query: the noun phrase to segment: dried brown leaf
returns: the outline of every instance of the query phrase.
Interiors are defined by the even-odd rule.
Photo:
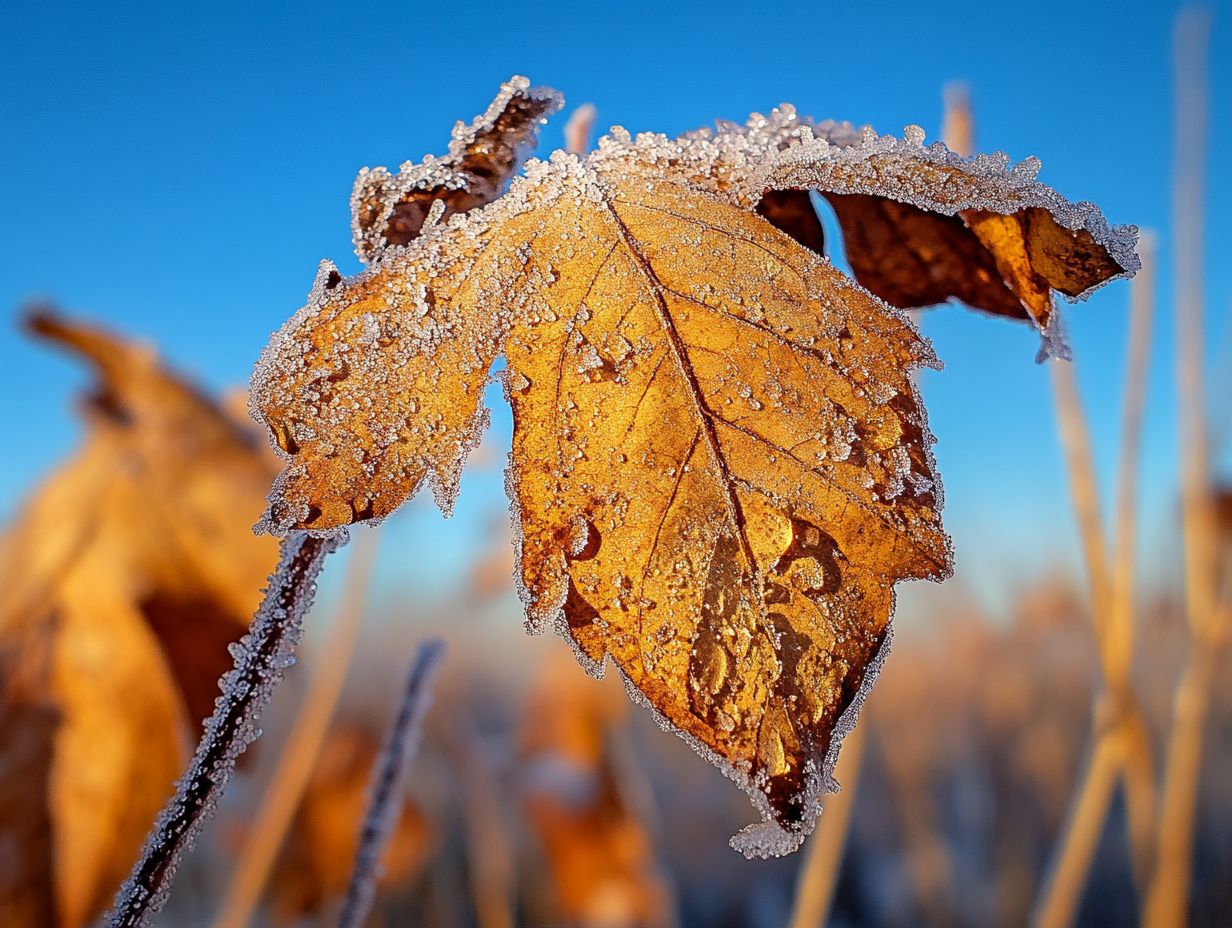
[[[836,146],[818,139],[789,150],[767,173],[766,186],[814,189],[833,204],[844,235],[847,256],[859,283],[900,309],[932,305],[953,297],[978,310],[1032,321],[1047,336],[1055,330],[1052,290],[1077,299],[1113,279],[1134,273],[1139,265],[1133,250],[1135,229],[1109,229],[1097,209],[1087,203],[1071,204],[1034,179],[1040,163],[1031,158],[1008,171],[1005,156],[962,159],[938,145],[924,147],[922,130],[911,128],[903,141],[865,133],[858,143]]]
[[[149,350],[125,343],[100,331],[45,314],[32,317],[31,328],[92,362],[99,381],[85,403],[89,432],[82,450],[32,498],[0,544],[0,580],[9,592],[0,611],[0,754],[27,758],[25,764],[5,764],[0,779],[0,805],[22,810],[21,817],[0,816],[4,847],[19,848],[13,882],[50,904],[35,922],[10,917],[7,890],[0,924],[83,925],[95,916],[116,890],[184,760],[187,738],[210,708],[221,672],[230,664],[225,645],[243,632],[277,547],[247,530],[272,466],[253,436],[190,386],[162,368]]]
[[[352,229],[357,255],[366,262],[374,261],[387,247],[404,245],[419,235],[435,202],[444,205],[440,219],[487,204],[499,197],[537,143],[538,127],[563,104],[556,92],[530,86],[526,79],[516,77],[504,85],[488,110],[469,125],[457,123],[447,155],[439,158],[429,156],[420,165],[404,164],[396,177],[384,168],[360,170],[352,196]]]

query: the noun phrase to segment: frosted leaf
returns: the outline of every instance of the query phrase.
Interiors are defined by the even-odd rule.
[[[274,490],[268,525],[275,530],[316,529],[384,517],[423,484],[455,475],[482,415],[480,389],[496,356],[504,354],[506,395],[514,412],[514,450],[508,484],[519,515],[519,580],[532,624],[564,629],[594,673],[610,657],[675,726],[729,758],[793,842],[809,830],[830,735],[885,636],[891,578],[944,575],[949,569],[948,543],[939,522],[939,487],[910,370],[936,359],[903,317],[861,290],[817,255],[772,229],[751,213],[670,181],[649,185],[572,156],[532,163],[504,198],[427,230],[353,279],[338,279],[325,267],[304,309],[275,337],[254,374],[252,401],[290,463]],[[904,469],[929,490],[903,495]],[[363,320],[379,319],[382,335],[373,342]],[[842,453],[821,455],[835,441]]]
[[[371,263],[386,247],[404,245],[440,217],[475,208],[498,198],[537,142],[538,127],[564,104],[558,93],[546,88],[531,88],[528,79],[518,76],[505,83],[487,110],[469,124],[457,123],[447,153],[441,157],[427,156],[419,165],[404,164],[395,176],[384,167],[362,169],[357,177],[351,199],[353,237],[358,256]]]
[[[554,626],[572,643],[585,669],[599,675],[609,660],[672,727],[716,757],[754,798],[766,821],[737,842],[747,854],[792,849],[812,828],[838,745],[884,653],[897,580],[945,577],[951,566],[931,437],[911,372],[937,363],[929,346],[896,307],[922,296],[902,282],[890,247],[885,281],[861,278],[881,212],[937,251],[914,255],[939,294],[1003,308],[1052,332],[1051,287],[1074,296],[1133,267],[1131,231],[1107,229],[1095,210],[1068,204],[1002,156],[964,162],[910,129],[903,140],[837,123],[814,124],[782,106],[765,116],[675,138],[615,130],[586,158],[562,152],[529,163],[504,196],[425,228],[351,279],[324,264],[305,306],[272,339],[253,374],[253,407],[287,461],[263,526],[271,531],[316,530],[386,517],[427,482],[447,510],[464,458],[487,421],[481,394],[497,357],[505,357],[504,394],[514,413],[514,441],[506,481],[515,515],[519,586],[532,631]],[[811,189],[835,199],[853,255],[859,287],[822,257],[819,228],[800,209]],[[862,196],[875,211],[846,209]],[[1040,259],[1039,243],[1063,246]],[[766,190],[795,194],[767,201]]]
[[[1040,330],[1049,353],[1064,355],[1065,349],[1055,336],[1052,290],[1078,301],[1108,282],[1135,274],[1141,264],[1134,249],[1138,231],[1132,226],[1111,227],[1093,203],[1072,203],[1036,179],[1040,161],[1032,157],[1013,167],[1004,153],[962,159],[939,144],[924,146],[922,132],[909,132],[903,137],[867,135],[857,144],[838,146],[809,141],[777,153],[754,183],[773,189],[811,189],[825,195],[835,209],[846,240],[846,255],[859,282],[900,309],[931,305],[952,297],[991,313],[1033,320]]]
[[[962,159],[938,143],[926,146],[922,129],[910,126],[902,138],[834,122],[813,123],[785,104],[766,117],[754,113],[744,125],[723,122],[716,130],[700,130],[672,139],[662,135],[616,132],[600,141],[595,166],[614,173],[642,172],[703,189],[742,207],[757,209],[767,220],[816,252],[822,249],[821,226],[804,193],[812,189],[824,195],[835,209],[845,238],[845,252],[859,283],[893,305],[903,309],[937,304],[953,298],[988,313],[1033,320],[1043,335],[1046,353],[1063,356],[1067,349],[1051,335],[1052,289],[1075,301],[1113,280],[1133,275],[1140,265],[1134,250],[1137,230],[1133,226],[1110,227],[1096,207],[1086,202],[1072,203],[1035,179],[1041,163],[1033,156],[1014,166],[1004,153]]]

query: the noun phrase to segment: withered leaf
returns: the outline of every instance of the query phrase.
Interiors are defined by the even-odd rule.
[[[1005,155],[959,158],[940,144],[923,146],[923,131],[913,126],[902,140],[865,131],[855,143],[845,138],[836,145],[820,137],[788,151],[767,173],[766,186],[817,190],[833,205],[843,232],[847,255],[857,280],[878,296],[901,308],[929,306],[953,297],[985,312],[1032,320],[1046,338],[1056,343],[1052,290],[1075,300],[1113,279],[1134,273],[1140,264],[1133,250],[1136,229],[1110,229],[1097,209],[1089,203],[1071,204],[1034,179],[1040,163],[1033,157],[1009,169]]]
[[[500,196],[528,154],[536,148],[538,127],[562,106],[563,100],[556,92],[542,88],[531,88],[526,78],[516,77],[504,85],[488,110],[469,125],[458,122],[447,154],[440,158],[429,156],[420,165],[404,164],[396,176],[383,167],[360,170],[351,198],[353,238],[358,256],[367,263],[375,259],[386,247],[404,245],[419,235],[434,203],[442,204],[444,217],[485,205]]]
[[[508,485],[520,525],[519,574],[532,628],[559,627],[596,674],[610,656],[639,698],[747,789],[766,819],[734,839],[746,854],[778,853],[795,848],[811,828],[839,746],[883,655],[897,580],[946,576],[950,560],[927,427],[910,375],[934,355],[905,318],[757,212],[767,190],[869,193],[884,188],[940,214],[1032,208],[1056,195],[1001,165],[950,161],[911,135],[903,142],[805,123],[783,109],[770,118],[676,139],[615,131],[587,158],[557,152],[548,163],[532,162],[507,194],[488,206],[431,227],[348,280],[326,261],[306,305],[274,338],[253,375],[254,406],[289,462],[275,484],[265,525],[273,531],[321,530],[390,514],[426,480],[447,512],[462,463],[487,421],[479,398],[493,363],[500,355],[515,426]],[[1108,255],[1130,247],[1087,211],[1077,220],[1057,207],[1065,222],[1082,222]]]
[[[219,676],[230,664],[226,646],[243,632],[277,548],[248,530],[274,466],[258,437],[160,365],[152,352],[88,327],[45,314],[33,317],[30,327],[93,363],[99,384],[84,404],[90,431],[81,451],[34,495],[0,542],[0,582],[7,591],[0,609],[0,756],[0,846],[16,856],[1,866],[0,924],[82,926],[112,897],[182,766],[188,740],[210,708]]]

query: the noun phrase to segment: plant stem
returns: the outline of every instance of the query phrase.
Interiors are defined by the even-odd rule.
[[[359,928],[371,908],[380,861],[387,843],[403,792],[406,773],[418,745],[424,716],[431,701],[431,686],[444,651],[444,643],[438,640],[430,640],[420,645],[410,667],[402,700],[383,753],[379,761],[371,799],[362,827],[351,880],[338,922],[339,928]]]
[[[1094,853],[1101,836],[1121,764],[1121,743],[1115,732],[1102,731],[1096,734],[1090,758],[1072,804],[1064,836],[1056,852],[1055,862],[1044,894],[1031,922],[1038,928],[1061,928],[1072,923],[1080,901]]]
[[[241,853],[232,870],[232,878],[214,928],[244,928],[250,920],[308,782],[334,712],[350,664],[364,612],[365,598],[377,551],[377,529],[368,529],[358,537],[338,610],[319,655],[297,715],[270,780],[269,790],[260,804]]]
[[[1202,267],[1203,263],[1203,206],[1208,104],[1207,71],[1210,12],[1189,7],[1178,14],[1174,36],[1175,109],[1173,206],[1178,415],[1182,439],[1180,450],[1186,610],[1190,635],[1188,659],[1175,698],[1161,800],[1157,853],[1143,921],[1148,928],[1164,928],[1185,923],[1192,867],[1194,822],[1205,726],[1222,620],[1216,609],[1215,532],[1210,496],[1204,384]]]
[[[801,866],[789,928],[819,928],[825,924],[832,905],[858,786],[864,751],[864,725],[857,725],[845,739],[836,770],[836,777],[842,785],[841,791],[828,798],[816,830],[810,839],[806,857]]]
[[[315,595],[315,583],[325,556],[337,546],[336,540],[297,533],[282,542],[280,562],[247,634],[240,642],[231,646],[236,666],[221,681],[222,694],[205,726],[200,743],[171,800],[159,815],[129,878],[125,881],[105,922],[111,928],[138,928],[164,905],[174,876],[185,854],[191,851],[206,814],[212,813],[241,753],[261,733],[255,725],[284,669],[293,662],[293,650],[300,636],[302,620]]]
[[[1130,333],[1124,396],[1114,529],[1115,543],[1108,630],[1111,640],[1106,650],[1105,680],[1114,703],[1113,711],[1121,727],[1123,779],[1133,872],[1137,886],[1142,890],[1149,875],[1155,816],[1155,787],[1154,764],[1147,726],[1134,697],[1131,676],[1135,644],[1134,575],[1135,571],[1137,498],[1141,453],[1141,434],[1153,328],[1156,261],[1155,238],[1148,233],[1143,235],[1138,246],[1142,267],[1131,284]]]
[[[1103,660],[1106,652],[1108,609],[1110,598],[1107,550],[1099,511],[1097,481],[1094,468],[1089,429],[1079,399],[1074,362],[1053,360],[1050,364],[1059,429],[1068,470],[1073,508],[1077,520],[1091,595],[1092,613]]]
[[[1056,410],[1090,585],[1092,614],[1105,690],[1093,711],[1095,737],[1090,760],[1084,771],[1061,843],[1054,853],[1054,865],[1036,907],[1034,923],[1042,928],[1063,928],[1073,922],[1118,778],[1124,780],[1134,872],[1140,882],[1145,876],[1154,817],[1154,785],[1153,766],[1146,726],[1134,697],[1130,676],[1134,637],[1133,576],[1137,486],[1141,427],[1153,316],[1154,253],[1147,240],[1142,271],[1131,290],[1131,331],[1128,355],[1117,488],[1115,561],[1110,570],[1098,506],[1098,489],[1088,428],[1082,409],[1072,362],[1054,362],[1052,372]]]

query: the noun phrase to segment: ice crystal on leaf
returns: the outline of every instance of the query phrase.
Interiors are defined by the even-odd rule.
[[[519,581],[532,629],[557,626],[595,674],[613,660],[635,696],[748,790],[766,820],[734,839],[744,853],[764,855],[793,850],[812,828],[841,741],[884,655],[897,580],[946,577],[951,560],[926,418],[910,374],[935,356],[899,309],[954,298],[1052,329],[1052,288],[1072,297],[1135,269],[1132,230],[1111,230],[1091,206],[1072,206],[1034,180],[1034,163],[1011,169],[1003,157],[960,160],[910,128],[901,140],[835,123],[814,124],[784,106],[767,116],[675,138],[615,130],[586,158],[556,151],[548,161],[531,161],[505,194],[473,209],[447,207],[444,221],[374,251],[370,268],[350,279],[323,263],[307,304],[276,334],[253,374],[253,406],[287,460],[264,524],[270,531],[323,530],[389,515],[427,482],[448,511],[463,461],[487,422],[481,393],[495,358],[503,356],[515,431],[507,482],[518,528]],[[809,190],[835,201],[859,286],[825,260]],[[471,129],[456,135],[450,159],[495,125],[518,78]],[[429,160],[399,190],[435,190],[448,199],[458,187],[414,179],[441,166]]]

